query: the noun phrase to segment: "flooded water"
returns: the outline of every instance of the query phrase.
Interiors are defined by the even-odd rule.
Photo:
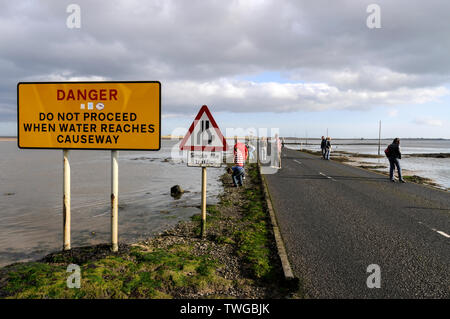
[[[19,150],[15,141],[2,141],[0,145],[0,266],[19,261],[37,259],[62,247],[62,150]],[[201,189],[201,169],[187,166],[177,160],[183,155],[171,152],[176,142],[163,139],[161,150],[156,152],[134,151],[119,151],[119,241],[124,242],[133,242],[147,238],[199,212]],[[110,151],[77,151],[70,151],[71,184],[72,246],[106,243],[110,242]],[[219,177],[224,172],[224,168],[207,168],[207,204],[215,203],[222,187]],[[178,183],[186,192],[179,200],[170,197],[170,188]]]
[[[410,157],[404,156],[401,162],[402,169],[409,171],[414,174],[432,179],[444,188],[450,188],[450,158],[414,157]],[[403,155],[414,154],[450,153],[450,140],[434,140],[412,139],[406,139],[401,141],[401,150]],[[333,148],[332,152],[340,151],[364,154],[378,154],[378,140],[351,140],[337,139],[332,141]],[[292,149],[300,149],[300,148],[317,151],[320,150],[320,140],[308,140],[307,146],[304,140],[286,140],[288,143],[293,142],[302,144],[288,145],[286,146]],[[387,158],[361,158],[357,160],[376,164],[389,165]],[[384,150],[393,140],[381,140],[381,154],[384,155]]]

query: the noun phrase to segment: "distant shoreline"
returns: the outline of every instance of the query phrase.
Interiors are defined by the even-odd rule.
[[[17,141],[17,137],[0,137],[0,141]]]

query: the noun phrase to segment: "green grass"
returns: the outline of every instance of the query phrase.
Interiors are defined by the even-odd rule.
[[[273,275],[273,266],[270,257],[270,251],[269,246],[273,238],[271,238],[269,218],[264,205],[264,198],[258,169],[255,164],[249,164],[246,168],[247,179],[244,187],[235,190],[242,192],[244,201],[244,214],[243,218],[239,220],[235,220],[235,230],[228,234],[223,234],[215,237],[214,240],[219,244],[231,244],[236,245],[236,252],[243,260],[251,271],[254,278],[263,279],[270,279]],[[219,227],[217,222],[224,219],[220,211],[221,206],[228,207],[233,206],[232,200],[222,198],[220,205],[212,205],[207,207],[207,229]],[[200,224],[202,215],[198,214],[192,217],[192,220]],[[200,235],[200,226],[195,234]]]
[[[222,266],[208,255],[196,256],[192,254],[190,246],[180,245],[167,250],[146,251],[135,246],[127,257],[117,256],[109,256],[93,262],[87,262],[81,265],[81,288],[68,288],[66,282],[69,275],[66,271],[66,265],[42,263],[38,262],[20,264],[12,267],[10,271],[6,273],[6,285],[0,289],[10,298],[129,298],[172,298],[172,293],[181,289],[196,292],[208,290],[210,286],[226,288],[230,285],[229,281],[217,275],[216,270]]]
[[[426,184],[435,186],[438,185],[431,180],[431,179],[423,177],[416,175],[411,175],[413,176],[405,175],[407,176],[403,176],[404,180],[411,182],[413,182],[419,184]]]
[[[269,243],[273,240],[270,236],[269,228],[268,215],[263,205],[264,200],[259,173],[256,165],[251,165],[248,170],[248,174],[252,180],[257,183],[258,187],[249,188],[245,190],[245,197],[247,200],[245,207],[245,212],[243,220],[245,222],[243,229],[236,231],[235,235],[238,248],[237,251],[249,265],[255,277],[258,278],[268,279],[272,276],[273,266],[270,259],[270,254]]]

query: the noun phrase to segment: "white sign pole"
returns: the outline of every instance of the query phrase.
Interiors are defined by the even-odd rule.
[[[111,153],[111,243],[112,247],[111,248],[113,252],[118,252],[118,181],[119,183],[118,176],[118,162],[117,157],[118,151],[114,150]]]
[[[63,250],[71,250],[71,214],[70,205],[71,201],[70,194],[70,171],[69,154],[69,150],[64,149],[63,152]]]
[[[207,178],[206,167],[202,167],[202,198],[201,202],[202,216],[202,237],[203,239],[206,235],[206,184]]]

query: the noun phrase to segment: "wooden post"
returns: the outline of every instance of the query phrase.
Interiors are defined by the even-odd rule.
[[[379,122],[379,136],[378,151],[378,155],[380,155],[381,143],[381,119]]]
[[[261,137],[257,136],[257,163],[259,166],[260,162],[260,138]]]
[[[69,154],[69,150],[64,149],[63,152],[63,250],[71,250],[71,215],[70,204],[71,200],[70,189],[70,171]]]
[[[202,219],[202,226],[201,235],[203,239],[206,235],[206,182],[207,180],[206,167],[202,167],[202,197],[201,201]]]
[[[118,164],[117,155],[118,151],[114,150],[111,153],[111,247],[112,251],[117,252],[118,250]]]

